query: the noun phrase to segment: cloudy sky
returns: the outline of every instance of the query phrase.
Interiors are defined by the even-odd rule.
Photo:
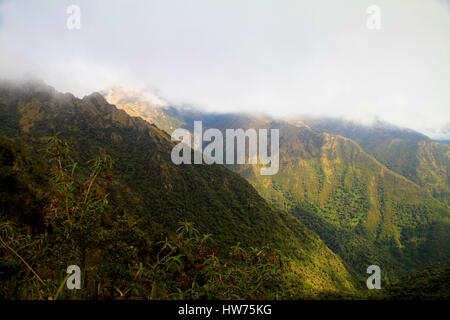
[[[450,138],[450,0],[311,0],[307,1],[271,0],[178,0],[132,1],[119,0],[23,1],[0,0],[0,78],[34,77],[42,79],[59,90],[68,91],[81,96],[116,85],[153,92],[174,104],[187,104],[213,111],[261,111],[277,116],[304,114],[320,116],[336,116],[367,121],[377,117],[395,124],[412,128],[436,138]],[[67,29],[67,8],[71,5],[79,5],[81,29]],[[380,29],[368,29],[366,21],[372,16],[365,11],[371,5],[377,5],[380,10]]]

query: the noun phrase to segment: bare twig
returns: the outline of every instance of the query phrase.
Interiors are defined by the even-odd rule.
[[[45,285],[45,284],[41,278],[39,276],[27,262],[13,249],[6,244],[0,236],[0,241],[4,247],[11,251],[14,255],[20,259],[35,276],[39,281],[41,284]]]

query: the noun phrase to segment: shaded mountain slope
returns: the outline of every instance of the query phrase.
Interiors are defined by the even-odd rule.
[[[209,114],[179,111],[177,115],[185,124],[185,128],[192,130],[193,120],[203,120],[203,126],[222,129],[229,128],[280,128],[280,172],[273,176],[260,176],[258,166],[232,166],[230,167],[251,182],[262,196],[278,207],[291,211],[312,230],[318,233],[325,243],[361,273],[369,264],[379,264],[387,271],[388,277],[395,278],[427,263],[440,261],[447,262],[450,256],[449,239],[449,209],[435,200],[416,184],[401,175],[390,170],[350,139],[324,132],[320,133],[313,130],[303,122],[297,121],[292,124],[263,117],[249,117],[242,114]],[[418,139],[424,137],[411,131],[401,132],[404,137]]]
[[[313,294],[354,289],[354,279],[338,256],[333,253],[317,236],[306,228],[292,215],[280,209],[275,209],[259,196],[257,192],[241,177],[222,166],[185,165],[177,166],[170,161],[170,151],[173,145],[167,134],[142,119],[130,117],[123,111],[107,103],[101,95],[93,94],[80,100],[69,94],[60,94],[48,86],[32,84],[18,86],[3,82],[0,86],[0,132],[33,152],[42,147],[46,137],[58,132],[61,138],[73,140],[74,158],[85,161],[104,151],[115,158],[114,177],[117,182],[111,192],[112,200],[126,212],[142,215],[150,215],[152,220],[173,231],[180,220],[194,221],[203,232],[212,233],[217,240],[228,246],[238,242],[247,246],[261,246],[267,244],[281,250],[284,255],[291,259],[294,271],[292,283],[296,286],[295,290]]]

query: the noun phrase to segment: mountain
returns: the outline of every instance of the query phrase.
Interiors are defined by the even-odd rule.
[[[450,204],[450,145],[431,140],[426,136],[412,130],[396,127],[379,121],[371,125],[362,125],[352,121],[348,121],[340,119],[326,118],[321,119],[308,119],[304,120],[307,125],[316,130],[340,135],[351,139],[355,141],[366,151],[391,170],[402,175],[423,187],[427,190],[437,199],[448,205]]]
[[[358,286],[358,276],[334,253],[324,243],[317,235],[310,231],[293,215],[266,202],[245,179],[221,165],[173,165],[169,154],[174,145],[167,134],[141,118],[133,117],[111,105],[98,92],[79,99],[68,93],[63,94],[43,84],[30,83],[19,85],[3,81],[0,85],[0,134],[12,139],[13,143],[35,157],[39,156],[38,150],[43,148],[48,137],[58,132],[60,139],[71,140],[74,159],[82,164],[100,154],[105,152],[114,159],[113,175],[114,181],[110,188],[111,202],[126,216],[144,217],[149,221],[147,232],[151,232],[152,225],[160,225],[174,233],[180,221],[194,222],[202,233],[210,233],[227,250],[237,243],[247,247],[260,247],[269,245],[279,250],[288,259],[291,266],[290,285],[297,298],[301,297],[354,291]],[[80,169],[83,176],[89,176],[87,165],[82,165]]]
[[[120,87],[113,87],[102,93],[102,94],[109,103],[119,106],[130,115],[136,117],[140,117],[147,121],[156,125],[162,130],[167,132],[171,132],[177,128],[181,127],[185,124],[181,117],[176,116],[177,111],[175,108],[168,106],[166,102],[155,96],[150,96],[141,92],[126,90]]]
[[[267,118],[257,119],[235,114],[235,116],[224,116],[213,121],[204,121],[204,126],[222,128],[278,128],[280,132],[280,169],[277,175],[269,176],[261,176],[256,166],[233,166],[233,169],[252,183],[261,195],[275,205],[286,209],[298,216],[305,225],[319,234],[326,244],[360,272],[370,264],[379,264],[394,278],[431,262],[447,262],[450,256],[449,237],[449,210],[416,184],[387,168],[367,153],[355,142],[347,138],[327,133],[317,133],[301,123],[294,125],[281,121],[275,121]]]
[[[192,130],[193,120],[203,120],[203,128],[218,128],[222,130],[229,128],[275,128],[280,130],[280,171],[275,176],[260,176],[258,166],[229,166],[250,182],[263,197],[277,207],[287,210],[295,215],[310,229],[317,233],[329,247],[360,273],[364,272],[368,265],[377,264],[385,271],[384,275],[389,279],[395,279],[429,263],[447,262],[450,257],[449,234],[449,208],[430,196],[426,183],[420,184],[409,179],[414,177],[400,170],[391,169],[365,149],[373,150],[384,149],[384,141],[397,139],[405,148],[392,147],[392,159],[411,159],[411,151],[407,147],[410,142],[421,148],[421,169],[416,168],[416,175],[436,187],[437,192],[445,193],[448,183],[446,179],[445,170],[449,157],[440,146],[425,136],[410,130],[405,130],[384,124],[380,124],[363,133],[359,132],[361,126],[354,124],[348,125],[348,132],[354,132],[350,138],[335,132],[340,122],[324,127],[310,121],[292,120],[287,121],[275,120],[269,117],[250,116],[243,114],[216,114],[172,109],[169,115],[177,117],[186,129]],[[407,164],[398,167],[406,169],[413,166]],[[357,141],[370,141],[370,143],[360,145]]]

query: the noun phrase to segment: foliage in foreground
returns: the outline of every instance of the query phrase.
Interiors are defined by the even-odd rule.
[[[176,234],[168,233],[158,241],[150,228],[149,217],[141,217],[124,214],[120,209],[112,207],[108,201],[108,187],[112,182],[111,168],[114,161],[108,156],[103,154],[90,162],[90,174],[83,179],[77,172],[77,164],[70,158],[70,145],[53,135],[48,142],[48,147],[45,151],[51,165],[48,173],[45,166],[33,160],[14,148],[10,142],[2,141],[0,146],[1,152],[0,190],[2,194],[0,212],[0,276],[0,299],[186,299],[278,299],[285,267],[280,255],[269,248],[242,248],[238,245],[224,250],[215,244],[210,235],[202,235],[190,222],[181,222]],[[68,290],[66,286],[66,268],[70,265],[78,265],[82,271],[82,290]]]

